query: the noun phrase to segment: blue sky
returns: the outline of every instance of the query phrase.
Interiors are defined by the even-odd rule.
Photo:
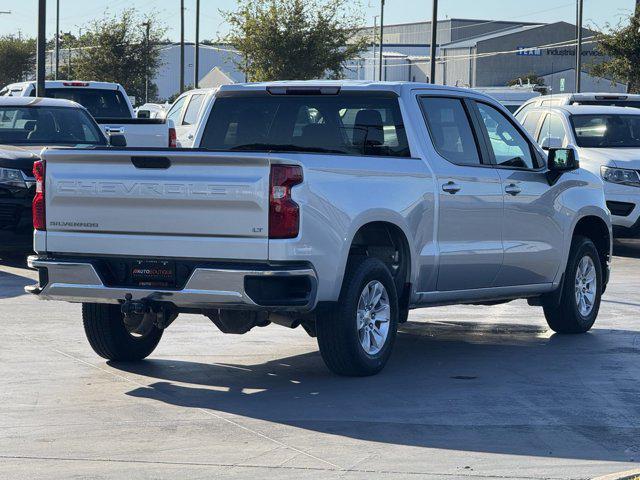
[[[510,0],[439,0],[439,19],[448,17],[545,22],[563,20],[571,22],[575,21],[575,0],[537,0],[533,2]],[[128,7],[133,7],[146,12],[154,12],[169,28],[169,37],[178,39],[179,25],[179,0],[61,0],[61,31],[76,31],[86,22],[100,17],[107,8],[114,13]],[[24,0],[17,2],[0,0],[0,10],[13,10],[11,15],[0,15],[0,35],[21,33],[35,36],[36,24],[37,0]],[[603,25],[607,22],[617,23],[621,15],[627,14],[634,9],[635,0],[584,0],[586,25]],[[386,0],[385,23],[401,23],[428,20],[431,15],[431,2],[427,0]],[[236,4],[235,0],[201,0],[202,21],[201,26],[201,38],[214,38],[225,33],[226,28],[218,11],[232,9]],[[195,12],[195,0],[185,0],[186,14],[186,39],[193,40],[193,20]],[[378,13],[379,0],[362,0],[368,23],[373,24],[373,16]],[[55,0],[48,0],[48,34],[53,36]]]

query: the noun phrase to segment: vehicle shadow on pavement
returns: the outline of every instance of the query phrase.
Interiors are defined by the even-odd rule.
[[[362,378],[341,378],[327,372],[318,353],[311,353],[255,364],[208,364],[186,361],[154,360],[138,363],[109,363],[112,367],[151,379],[150,386],[129,391],[128,395],[188,408],[210,409],[221,415],[230,414],[282,424],[321,433],[388,444],[517,455],[617,461],[640,459],[640,373],[637,366],[640,355],[640,342],[622,344],[623,337],[631,332],[597,329],[586,335],[570,336],[553,335],[537,326],[464,322],[408,323],[402,327],[388,367],[378,376]]]
[[[613,252],[614,256],[618,256],[632,258],[640,258],[640,240],[628,240],[614,240],[613,247]]]
[[[0,299],[5,298],[18,297],[21,295],[25,295],[24,287],[28,285],[32,285],[37,282],[32,278],[5,271],[0,271]],[[26,262],[25,258],[17,257],[13,257],[9,258],[0,258],[0,266],[16,267],[18,269],[26,267]]]

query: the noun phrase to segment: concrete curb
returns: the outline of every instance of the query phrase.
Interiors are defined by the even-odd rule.
[[[635,470],[630,470],[611,474],[594,478],[591,480],[631,480],[636,478],[640,479],[640,469],[633,469]]]

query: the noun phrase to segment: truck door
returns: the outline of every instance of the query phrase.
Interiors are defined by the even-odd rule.
[[[500,178],[497,172],[482,155],[477,135],[472,127],[468,101],[460,98],[437,96],[421,96],[420,102],[436,154],[430,161],[435,172],[439,197],[438,231],[439,267],[437,281],[437,291],[465,290],[491,287],[502,264],[503,252],[501,236],[503,217],[503,201]]]
[[[553,282],[561,262],[563,239],[563,230],[555,206],[557,196],[561,194],[562,184],[550,186],[546,174],[545,162],[524,134],[517,123],[493,106],[479,101],[475,104],[483,137],[501,180],[504,203],[504,226],[502,234],[504,249],[504,259],[502,268],[496,279],[495,286],[533,285]]]

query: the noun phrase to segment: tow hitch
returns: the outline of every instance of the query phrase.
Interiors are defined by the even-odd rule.
[[[123,315],[123,321],[129,333],[135,334],[143,336],[149,333],[154,326],[161,330],[165,329],[178,317],[178,311],[173,305],[150,301],[145,299],[133,301],[131,294],[127,294],[124,301],[121,306],[121,311]]]

